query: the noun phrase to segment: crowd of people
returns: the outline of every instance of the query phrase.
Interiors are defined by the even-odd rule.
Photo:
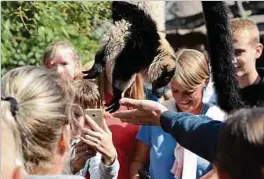
[[[107,61],[104,70],[103,85],[94,80],[83,79],[82,71],[90,64],[83,66],[77,51],[70,42],[60,41],[52,44],[45,50],[40,66],[24,66],[10,70],[1,78],[1,177],[5,179],[69,178],[110,179],[129,179],[144,178],[163,179],[193,179],[197,178],[206,179],[264,179],[264,107],[255,107],[238,110],[231,114],[227,114],[217,106],[217,99],[214,93],[209,61],[205,54],[194,49],[180,49],[175,53],[176,61],[176,68],[175,73],[170,83],[167,95],[162,99],[154,98],[145,93],[149,91],[143,77],[138,73],[133,83],[119,102],[121,106],[118,111],[112,114],[104,113],[101,126],[85,114],[85,110],[99,108],[103,110],[113,100],[112,81],[112,75],[113,61]],[[256,68],[256,61],[262,53],[263,46],[259,41],[259,32],[256,25],[251,21],[247,19],[236,18],[231,21],[231,26],[235,51],[235,58],[234,63],[238,83],[240,88],[256,84],[264,84],[264,70]],[[103,91],[99,87],[104,86]]]

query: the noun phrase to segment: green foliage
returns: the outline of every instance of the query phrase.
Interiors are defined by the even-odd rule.
[[[56,2],[46,1],[14,1],[12,2],[1,2],[1,49],[1,60],[2,74],[8,70],[15,67],[25,65],[39,65],[41,58],[46,47],[51,43],[60,40],[67,40],[72,43],[80,54],[83,63],[92,60],[95,53],[98,47],[100,39],[105,32],[111,15],[110,6],[110,2],[67,2],[60,1]]]

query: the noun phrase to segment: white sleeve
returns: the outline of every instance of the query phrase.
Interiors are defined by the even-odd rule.
[[[118,175],[118,173],[120,166],[118,161],[117,158],[115,160],[113,164],[109,166],[105,165],[101,160],[102,156],[101,154],[97,152],[96,156],[93,157],[88,160],[87,162],[90,162],[85,166],[88,167],[89,167],[90,178],[93,179],[117,179]],[[84,172],[83,174],[85,174]],[[87,172],[87,169],[86,170]]]

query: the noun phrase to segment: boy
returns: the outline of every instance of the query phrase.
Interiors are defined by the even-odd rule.
[[[90,179],[107,179],[116,179],[118,174],[119,168],[119,163],[117,159],[116,151],[113,145],[110,131],[107,127],[105,123],[100,130],[98,125],[94,122],[86,119],[84,125],[83,131],[88,132],[81,135],[82,139],[77,138],[77,140],[72,141],[72,145],[73,151],[64,169],[64,174],[78,174],[84,176],[90,175]],[[79,106],[84,110],[88,108],[100,108],[100,94],[97,85],[93,82],[89,80],[80,78],[76,78],[73,82],[75,89],[75,98],[74,103]],[[100,140],[101,144],[95,145],[92,144],[98,136],[100,137],[99,142]],[[93,130],[92,134],[88,133]],[[73,128],[78,127],[79,126],[73,126]],[[106,151],[100,149],[104,148]],[[86,126],[90,126],[87,129]],[[73,134],[75,131],[73,129]],[[87,143],[92,143],[90,145]]]
[[[80,78],[78,78],[73,81],[74,88],[75,86],[75,103],[80,105],[83,109],[92,108],[99,108],[100,106],[100,96],[98,86],[93,82],[89,80],[87,80]]]
[[[256,69],[256,61],[261,55],[264,46],[260,43],[259,32],[258,28],[254,22],[248,19],[236,18],[231,20],[231,30],[233,38],[233,43],[235,51],[235,56],[234,65],[236,69],[236,74],[240,89],[254,84],[264,84],[264,69]]]

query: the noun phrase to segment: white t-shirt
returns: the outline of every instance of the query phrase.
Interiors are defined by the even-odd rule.
[[[217,97],[215,93],[214,84],[214,83],[211,78],[210,78],[209,82],[206,87],[203,91],[203,100],[202,98],[203,103],[209,103],[216,104],[217,102]]]

